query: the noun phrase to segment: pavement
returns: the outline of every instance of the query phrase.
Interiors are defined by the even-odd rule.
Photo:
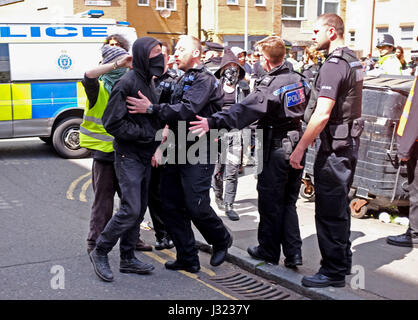
[[[257,232],[259,217],[257,206],[257,194],[256,187],[257,181],[254,175],[247,173],[249,168],[245,168],[244,176],[240,174],[236,200],[234,207],[240,217],[240,221],[231,221],[224,212],[218,209],[214,201],[214,195],[211,190],[212,206],[232,233],[234,239],[232,247],[228,251],[227,260],[246,270],[272,281],[313,299],[350,300],[417,300],[418,296],[418,249],[391,246],[386,243],[386,236],[400,234],[405,232],[407,227],[391,223],[385,224],[374,218],[362,219],[351,218],[351,236],[353,256],[352,275],[346,277],[346,286],[342,288],[307,288],[301,285],[302,276],[315,274],[319,270],[321,256],[319,251],[316,234],[314,216],[314,203],[300,198],[297,203],[297,208],[301,234],[303,242],[302,249],[303,265],[294,270],[284,267],[282,256],[279,265],[273,265],[250,257],[246,251],[249,246],[257,245]],[[211,248],[195,228],[195,236],[198,245],[201,250],[210,252]],[[152,225],[148,213],[144,220]]]

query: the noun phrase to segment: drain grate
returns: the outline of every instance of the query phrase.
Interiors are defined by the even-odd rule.
[[[228,291],[233,295],[243,300],[298,300],[303,297],[283,287],[256,279],[250,275],[245,274],[238,272],[230,274],[217,276],[206,279],[220,289]]]

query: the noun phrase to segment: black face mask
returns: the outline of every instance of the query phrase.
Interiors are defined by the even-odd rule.
[[[164,58],[163,54],[159,54],[159,55],[149,59],[149,67],[150,73],[154,76],[158,77],[162,75],[164,72],[165,67],[164,62]]]

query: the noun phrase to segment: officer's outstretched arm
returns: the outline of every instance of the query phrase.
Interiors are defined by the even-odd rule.
[[[335,104],[335,100],[325,97],[319,97],[318,99],[316,108],[311,118],[303,135],[295,149],[289,158],[290,164],[293,168],[298,169],[304,168],[300,164],[306,149],[319,135],[325,127],[330,117],[330,115]]]

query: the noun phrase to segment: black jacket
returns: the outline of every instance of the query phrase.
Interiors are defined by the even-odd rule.
[[[108,104],[102,118],[105,129],[115,138],[114,143],[115,151],[129,157],[146,159],[150,159],[159,143],[155,141],[156,132],[161,128],[160,120],[154,115],[144,114],[132,114],[128,113],[126,101],[127,96],[138,97],[138,90],[149,99],[152,103],[156,103],[157,101],[152,80],[152,75],[149,70],[149,55],[152,48],[159,43],[156,39],[149,37],[144,37],[136,40],[133,45],[132,49],[133,57],[133,69],[128,72],[115,84],[109,98]]]
[[[239,103],[230,106],[228,110],[224,110],[213,115],[208,119],[209,127],[219,129],[223,128],[230,129],[236,128],[241,129],[258,120],[258,127],[263,128],[272,127],[283,131],[292,130],[300,124],[300,120],[304,112],[310,91],[306,78],[300,74],[289,69],[288,65],[284,63],[280,66],[272,70],[265,76],[256,82],[256,86],[255,90]]]

